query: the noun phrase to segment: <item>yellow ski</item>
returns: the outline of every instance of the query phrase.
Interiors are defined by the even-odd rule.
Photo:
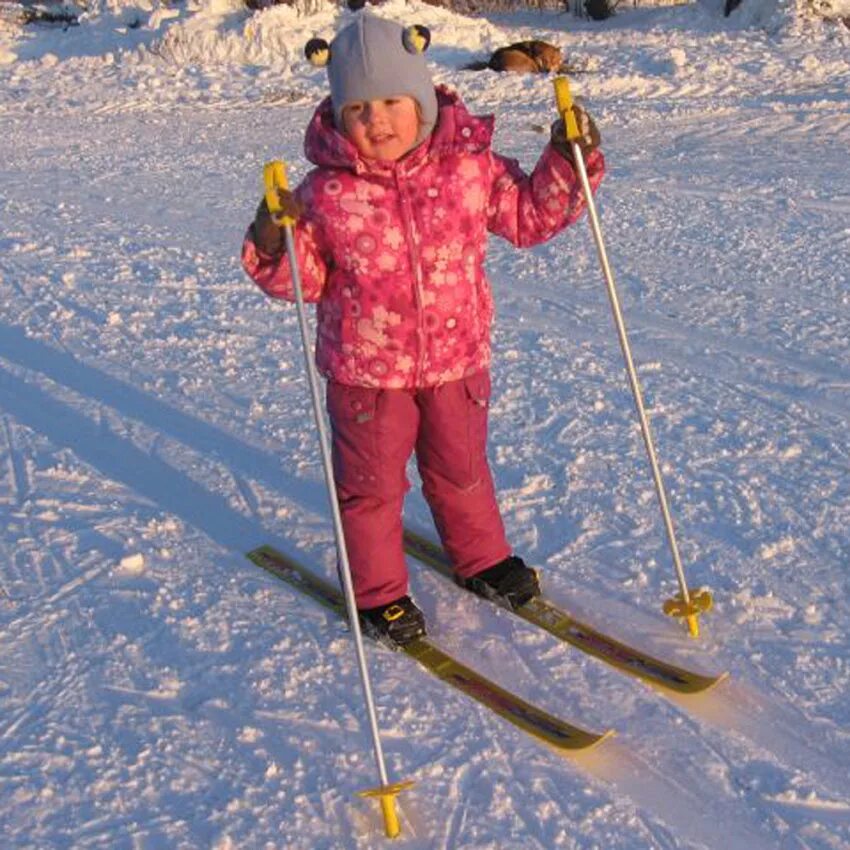
[[[701,674],[658,659],[638,649],[629,646],[580,621],[544,597],[536,597],[512,613],[544,629],[554,636],[603,661],[623,672],[633,675],[662,689],[682,694],[694,694],[706,691],[727,677],[728,673],[716,675]],[[439,545],[411,530],[405,529],[405,548],[409,554],[448,577],[452,578],[452,571],[446,555]]]
[[[400,650],[415,659],[433,675],[482,704],[501,717],[563,754],[592,747],[614,733],[610,731],[603,733],[591,732],[566,722],[544,711],[494,683],[455,659],[426,637],[417,639]],[[340,591],[329,582],[316,576],[296,560],[269,546],[262,546],[247,553],[247,557],[256,564],[309,596],[340,616],[346,618],[345,602]]]

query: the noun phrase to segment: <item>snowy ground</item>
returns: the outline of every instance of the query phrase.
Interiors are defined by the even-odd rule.
[[[542,567],[552,596],[658,654],[732,677],[709,698],[675,702],[556,642],[414,566],[411,585],[439,640],[493,678],[565,718],[619,734],[588,757],[564,761],[388,651],[368,652],[391,777],[418,782],[403,799],[403,848],[836,850],[850,848],[850,606],[848,602],[850,418],[850,30],[809,23],[761,6],[764,30],[705,6],[627,10],[601,26],[554,14],[473,19],[395,0],[385,14],[433,24],[435,77],[458,87],[475,111],[498,113],[498,148],[532,164],[552,116],[551,80],[455,71],[500,43],[536,34],[558,43],[585,73],[574,81],[601,125],[610,171],[600,194],[600,209],[692,584],[709,584],[718,602],[696,644],[658,610],[676,586],[586,221],[533,252],[492,242],[490,267],[498,308],[491,451],[507,524],[519,552]],[[375,809],[352,794],[376,781],[346,628],[246,562],[243,551],[269,541],[331,572],[333,551],[292,308],[271,304],[243,277],[238,261],[239,240],[258,198],[261,162],[282,155],[303,175],[302,131],[325,82],[298,59],[307,36],[334,32],[333,13],[302,19],[282,7],[249,19],[223,3],[116,32],[125,9],[69,31],[5,32],[0,73],[0,292],[0,831],[3,848],[321,850],[382,847]],[[423,500],[412,493],[407,514],[414,527],[431,531]]]

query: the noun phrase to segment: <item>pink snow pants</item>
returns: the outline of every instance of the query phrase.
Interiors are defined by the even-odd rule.
[[[355,387],[328,381],[327,404],[332,427],[334,472],[358,608],[376,608],[408,593],[408,578],[403,547],[402,509],[405,493],[411,488],[405,472],[407,462],[414,450],[425,496],[443,544],[459,577],[470,577],[511,555],[496,499],[486,449],[490,377],[487,371],[433,388],[407,390]]]

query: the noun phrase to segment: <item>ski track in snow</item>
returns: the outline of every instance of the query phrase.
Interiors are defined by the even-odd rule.
[[[550,712],[618,735],[589,754],[563,760],[394,654],[368,649],[390,775],[418,782],[400,801],[405,847],[411,850],[595,848],[618,850],[847,850],[850,846],[847,541],[850,512],[850,342],[848,308],[850,69],[841,32],[728,30],[701,8],[628,10],[602,28],[564,16],[519,14],[476,21],[431,8],[438,77],[459,87],[475,111],[497,111],[497,147],[532,165],[552,115],[550,80],[461,73],[451,69],[510,37],[549,36],[590,69],[575,82],[601,124],[610,171],[599,197],[601,216],[692,585],[710,584],[717,602],[696,645],[658,611],[675,586],[592,242],[584,221],[548,245],[524,253],[493,241],[488,266],[497,302],[491,453],[509,531],[519,551],[544,568],[548,591],[583,616],[675,661],[731,673],[731,679],[703,698],[670,698],[612,671],[412,564],[412,589],[446,649]],[[43,56],[59,36],[26,45],[34,62],[0,67],[4,155],[0,170],[0,411],[0,786],[4,848],[166,848],[371,848],[382,845],[377,809],[353,795],[376,782],[346,627],[248,563],[242,553],[266,541],[333,573],[332,541],[292,309],[264,301],[240,272],[237,249],[259,193],[259,164],[281,154],[303,176],[301,133],[323,86],[320,74],[288,64],[199,68],[192,60],[191,17],[185,29],[156,49],[188,57],[178,66],[140,54],[115,62],[80,55],[54,67]],[[244,39],[295,55],[306,31],[332,30],[333,14],[301,21],[280,7],[256,17]],[[207,47],[243,30],[220,10],[196,33]],[[411,525],[429,531],[428,509],[415,491],[407,504]]]

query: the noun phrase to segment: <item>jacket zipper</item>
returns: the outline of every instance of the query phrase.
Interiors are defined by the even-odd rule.
[[[414,277],[414,291],[417,313],[417,356],[415,376],[415,386],[421,386],[424,369],[425,352],[426,346],[424,320],[424,306],[422,273],[419,253],[416,241],[416,228],[409,198],[404,188],[400,174],[401,169],[396,169],[395,178],[405,224],[409,258]]]

